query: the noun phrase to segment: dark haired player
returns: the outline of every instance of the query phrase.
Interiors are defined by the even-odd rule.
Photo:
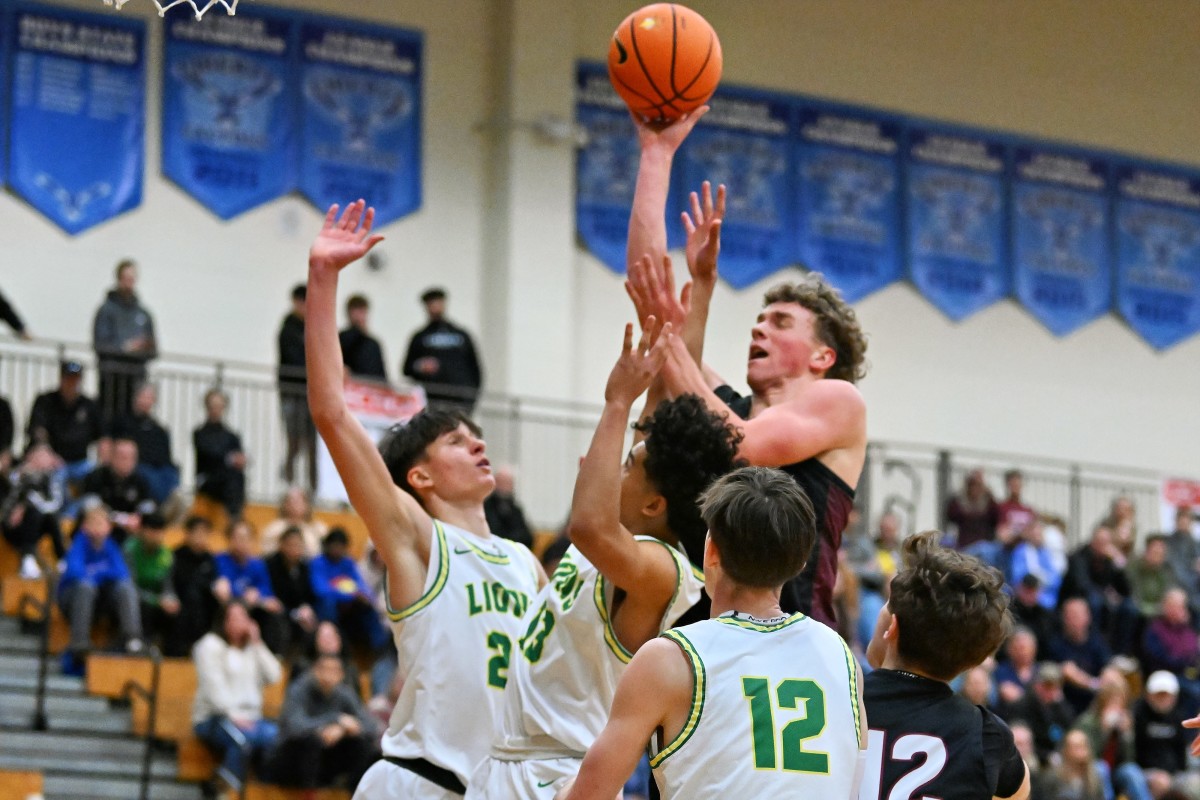
[[[603,728],[617,683],[634,653],[672,624],[699,599],[702,582],[686,555],[693,552],[700,563],[707,528],[697,505],[700,495],[715,479],[735,467],[737,433],[693,395],[663,403],[634,427],[644,436],[621,462],[625,433],[632,405],[647,388],[664,360],[669,328],[652,345],[656,325],[651,321],[637,348],[632,346],[632,326],[626,327],[624,348],[608,379],[603,412],[577,479],[568,530],[572,543],[538,601],[538,607],[510,665],[504,712],[493,753],[474,774],[467,798],[550,800],[561,783],[577,773],[583,755]]]
[[[939,532],[933,531],[911,536],[903,546],[903,566],[893,580],[888,604],[881,611],[866,655],[874,670],[864,680],[864,699],[870,728],[867,769],[858,800],[908,800],[913,797],[935,797],[945,800],[988,800],[992,798],[1028,798],[1030,777],[1008,727],[990,711],[954,694],[947,681],[978,665],[997,650],[1012,629],[1001,575],[972,557],[938,546]]]
[[[361,200],[351,204],[339,218],[333,205],[310,251],[306,335],[309,401],[316,427],[325,440],[355,508],[363,518],[387,570],[387,604],[404,684],[382,744],[384,757],[361,779],[355,797],[370,800],[387,797],[445,800],[462,796],[473,769],[489,750],[513,648],[525,630],[521,619],[546,577],[527,548],[489,534],[482,503],[495,486],[480,429],[458,412],[422,412],[376,447],[346,405],[343,394],[342,361],[336,325],[336,290],[339,270],[365,255],[382,237],[371,234],[373,212]]]
[[[643,646],[621,679],[606,727],[587,753],[574,783],[559,796],[571,800],[612,800],[632,772],[647,742],[651,743],[651,764],[664,799],[725,800],[730,797],[847,799],[856,795],[864,738],[859,669],[845,644],[833,630],[801,614],[785,614],[779,604],[781,586],[801,570],[817,536],[815,514],[809,499],[790,477],[774,469],[747,466],[722,477],[704,494],[701,509],[709,530],[703,568],[715,618],[671,630]]]
[[[847,523],[867,451],[865,403],[855,384],[864,374],[866,340],[852,308],[815,272],[794,283],[779,284],[766,293],[763,310],[752,330],[747,373],[750,397],[740,397],[714,373],[701,366],[709,303],[715,290],[725,187],[718,187],[715,204],[708,184],[691,197],[691,213],[682,215],[688,234],[686,253],[691,280],[677,298],[666,250],[665,208],[673,156],[706,108],[660,130],[636,121],[642,152],[629,227],[627,288],[642,321],[651,315],[679,330],[655,397],[698,394],[713,411],[727,415],[744,436],[738,453],[751,464],[779,468],[791,475],[812,499],[818,518],[818,541],[804,571],[784,587],[780,602],[785,611],[799,611],[834,625],[833,593],[841,535]]]

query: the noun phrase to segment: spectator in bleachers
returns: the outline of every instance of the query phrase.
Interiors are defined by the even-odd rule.
[[[1060,603],[1071,598],[1082,598],[1086,600],[1094,618],[1105,633],[1112,648],[1122,654],[1132,654],[1136,645],[1137,613],[1131,598],[1131,589],[1125,569],[1126,558],[1113,542],[1111,529],[1101,525],[1094,530],[1090,541],[1075,551],[1071,556],[1059,592]]]
[[[1187,592],[1190,605],[1194,612],[1200,611],[1200,546],[1193,534],[1193,513],[1191,507],[1181,506],[1176,509],[1174,529],[1167,539],[1167,561],[1177,584]]]
[[[289,683],[293,683],[304,675],[321,657],[332,656],[337,657],[343,664],[343,683],[357,696],[361,695],[360,674],[336,625],[328,620],[318,623],[315,634],[310,641],[305,653],[294,662]]]
[[[344,365],[353,376],[387,382],[385,362],[380,344],[368,331],[368,324],[370,305],[366,297],[360,294],[354,294],[347,300],[346,309],[348,324],[339,334],[339,341]]]
[[[82,393],[81,388],[83,368],[79,361],[70,360],[61,362],[59,387],[36,398],[31,410],[27,427],[28,440],[27,449],[39,444],[48,445],[64,463],[68,482],[76,486],[93,469],[88,454],[89,447],[100,439],[103,432],[101,412],[96,402]]]
[[[149,486],[154,503],[161,507],[178,487],[180,483],[179,469],[172,459],[171,438],[169,431],[151,415],[157,402],[157,389],[154,384],[146,382],[138,385],[135,389],[131,412],[116,419],[112,427],[113,439],[130,439],[138,445],[138,463],[137,470]]]
[[[484,500],[484,510],[490,531],[494,534],[530,547],[533,543],[533,536],[525,518],[523,510],[515,497],[515,484],[513,468],[505,465],[497,468],[494,474],[495,482],[495,490]]]
[[[375,613],[385,631],[388,630],[388,604],[385,592],[386,567],[374,544],[368,539],[363,557],[359,563],[359,569],[371,594]],[[398,666],[394,642],[389,634],[371,669],[371,688],[372,702],[381,705],[394,681]]]
[[[962,490],[951,498],[946,509],[946,518],[957,529],[956,548],[979,558],[987,564],[995,566],[999,559],[999,549],[996,543],[996,528],[999,518],[999,507],[985,481],[982,470],[976,469],[967,473]]]
[[[332,786],[341,781],[352,790],[378,755],[377,734],[374,721],[367,713],[357,693],[344,686],[344,669],[342,660],[335,655],[322,655],[305,675],[292,683],[287,693],[281,714],[274,772],[278,784],[309,789]]]
[[[1164,670],[1150,674],[1145,687],[1145,695],[1136,703],[1133,713],[1136,748],[1136,760],[1144,772],[1151,791],[1155,797],[1162,797],[1172,786],[1184,783],[1188,766],[1188,744],[1190,737],[1181,724],[1189,715],[1180,704],[1180,687],[1174,675]]]
[[[273,722],[263,719],[263,692],[266,686],[276,683],[283,677],[280,663],[262,641],[259,627],[251,618],[245,606],[236,600],[226,604],[219,626],[197,642],[193,650],[198,682],[193,704],[192,719],[196,736],[207,744],[222,761],[218,774],[228,784],[236,789],[244,783],[247,772],[246,756],[258,757],[275,742],[278,728]]]
[[[1048,654],[1054,660],[1062,664],[1065,695],[1077,713],[1081,713],[1091,702],[1099,685],[1099,675],[1111,658],[1111,651],[1097,630],[1092,627],[1092,616],[1087,601],[1083,598],[1075,597],[1065,601],[1061,608],[1061,630],[1051,640]]]
[[[997,525],[1006,527],[1011,531],[1013,538],[1020,537],[1027,526],[1034,522],[1037,518],[1036,512],[1029,506],[1025,504],[1021,496],[1023,488],[1023,475],[1019,469],[1009,469],[1004,476],[1007,497],[998,504],[998,512]]]
[[[260,537],[260,550],[266,556],[278,550],[280,537],[287,528],[296,527],[301,531],[306,557],[310,559],[320,554],[322,541],[327,532],[326,524],[313,518],[313,512],[308,493],[300,487],[293,487],[288,489],[281,500],[277,519],[273,520],[264,527]]]
[[[308,406],[304,332],[306,301],[306,286],[298,283],[291,292],[292,311],[283,319],[278,336],[278,387],[280,395],[281,412],[287,441],[287,450],[283,467],[283,477],[288,484],[296,483],[295,461],[303,452],[308,466],[308,489],[316,490],[316,437],[314,423]]]
[[[1010,583],[1016,586],[1026,575],[1033,574],[1038,578],[1039,586],[1038,603],[1047,609],[1056,608],[1059,590],[1063,575],[1056,568],[1052,554],[1045,545],[1043,537],[1044,528],[1040,520],[1034,518],[1023,527],[1019,539],[1011,555],[1009,575]]]
[[[1029,797],[1033,800],[1041,800],[1046,797],[1042,762],[1037,753],[1034,742],[1033,733],[1027,724],[1023,722],[1013,722],[1010,727],[1013,736],[1014,744],[1026,765],[1030,778],[1030,792]]]
[[[1100,524],[1112,531],[1114,546],[1123,554],[1128,557],[1132,552],[1137,540],[1136,509],[1130,497],[1121,494],[1112,501],[1109,512]]]
[[[1181,590],[1175,587],[1165,593],[1161,602],[1160,611],[1147,627],[1143,644],[1143,666],[1147,672],[1162,670],[1168,671],[1181,681],[1190,700],[1200,702],[1200,683],[1196,670],[1200,665],[1200,638],[1191,623],[1186,594]]]
[[[137,470],[139,457],[137,445],[132,439],[118,438],[113,442],[111,459],[108,464],[100,465],[83,480],[82,491],[84,497],[94,496],[106,505],[112,512],[113,535],[119,544],[140,528],[142,516],[156,510],[150,486]]]
[[[1064,738],[1060,762],[1048,772],[1045,789],[1046,800],[1107,800],[1105,781],[1097,769],[1094,754],[1087,737],[1082,731],[1072,730]]]
[[[172,567],[167,590],[179,600],[180,610],[167,639],[165,654],[172,657],[187,656],[196,642],[212,628],[218,605],[212,589],[218,577],[214,558],[209,549],[209,540],[212,530],[211,523],[203,517],[191,516],[184,523],[185,541],[173,551]]]
[[[217,579],[213,586],[213,593],[222,604],[235,599],[245,606],[261,630],[262,637],[272,652],[281,653],[286,643],[288,624],[283,605],[274,593],[265,561],[255,555],[255,539],[253,527],[246,519],[231,522],[227,530],[228,550],[216,556]]]
[[[1175,579],[1170,567],[1167,563],[1168,545],[1168,538],[1160,533],[1147,537],[1142,556],[1130,564],[1128,571],[1133,602],[1142,618],[1150,618],[1157,615],[1161,602],[1168,589],[1175,587]]]
[[[388,635],[375,612],[372,594],[352,558],[348,556],[349,538],[343,529],[336,527],[327,534],[322,543],[322,554],[311,562],[310,569],[314,592],[317,598],[317,613],[320,620],[335,622],[347,642],[365,644],[373,654],[385,647]]]
[[[1076,712],[1064,697],[1062,669],[1059,665],[1051,662],[1040,663],[1031,689],[1009,712],[1009,720],[1023,720],[1033,733],[1036,750],[1039,758],[1045,763],[1058,748],[1076,716]]]
[[[245,471],[247,459],[239,436],[225,424],[224,417],[228,402],[224,392],[214,388],[205,393],[204,400],[206,421],[193,431],[196,475],[196,492],[221,504],[231,520],[240,519],[245,505],[246,484]]]
[[[98,359],[99,375],[99,400],[104,419],[110,422],[129,413],[133,400],[134,388],[146,378],[146,363],[157,356],[157,344],[152,316],[141,303],[135,291],[138,276],[136,263],[129,259],[119,262],[115,271],[116,285],[109,293],[95,315],[93,327],[93,345]]]
[[[1099,689],[1091,704],[1076,721],[1074,727],[1087,736],[1091,751],[1095,754],[1102,779],[1112,787],[1113,792],[1120,793],[1130,800],[1150,800],[1144,775],[1136,760],[1133,719],[1130,709],[1128,684],[1117,670],[1107,669],[1101,675]]]
[[[0,396],[0,473],[6,473],[13,467],[13,446],[15,435],[15,424],[11,405],[5,397]]]
[[[994,674],[999,700],[999,706],[1002,711],[1007,711],[1021,701],[1032,685],[1036,676],[1037,641],[1033,631],[1024,627],[1016,627],[1005,646],[1006,659],[998,663]]]
[[[994,689],[991,672],[985,665],[979,665],[967,671],[963,677],[959,692],[962,696],[974,705],[989,708],[994,708]]]
[[[173,554],[165,545],[166,522],[159,514],[151,513],[146,516],[137,535],[129,538],[124,545],[124,554],[138,595],[140,615],[146,640],[164,642],[180,609],[179,601],[172,591],[169,582],[173,564]]]
[[[850,565],[858,579],[859,592],[858,599],[860,614],[856,634],[859,643],[869,642],[872,636],[874,623],[887,598],[891,580],[899,563],[900,519],[895,513],[885,512],[878,520],[875,540],[852,543],[847,552]]]
[[[1040,604],[1041,583],[1035,574],[1027,574],[1014,584],[1010,610],[1015,621],[1033,632],[1037,640],[1038,652],[1047,653],[1051,639],[1057,628],[1056,613]]]
[[[81,674],[84,657],[91,646],[91,629],[97,613],[106,613],[116,618],[120,637],[127,650],[137,653],[143,649],[142,633],[137,594],[120,548],[110,535],[112,530],[108,509],[99,501],[93,501],[84,509],[80,526],[66,558],[66,565],[59,582],[58,593],[59,604],[71,628],[70,642],[64,658],[64,671],[73,674]]]
[[[57,516],[64,504],[64,478],[59,468],[61,463],[47,445],[37,445],[26,452],[24,461],[12,473],[0,473],[0,530],[5,538],[21,556],[20,577],[30,579],[41,577],[42,571],[36,556],[38,542],[44,537],[50,538],[56,558],[61,562],[66,552]]]
[[[403,374],[424,386],[431,406],[456,408],[470,415],[473,410],[482,380],[482,372],[472,338],[468,332],[445,318],[447,296],[444,289],[435,287],[427,290],[420,296],[427,315],[427,325],[411,336],[402,370]]]
[[[265,559],[271,586],[282,605],[289,622],[288,646],[293,649],[311,638],[316,628],[317,618],[314,609],[316,598],[313,592],[308,561],[305,556],[302,535],[298,528],[290,527],[283,532],[277,552]]]

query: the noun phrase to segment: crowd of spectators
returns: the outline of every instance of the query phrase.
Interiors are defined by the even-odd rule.
[[[1033,776],[1033,800],[1161,800],[1165,798],[1200,798],[1200,781],[1187,760],[1188,733],[1179,724],[1200,704],[1200,565],[1197,528],[1190,507],[1176,510],[1173,531],[1139,536],[1134,505],[1125,495],[1115,498],[1108,513],[1091,527],[1084,541],[1069,550],[1063,520],[1029,505],[1023,498],[1023,475],[1015,469],[1004,475],[1006,498],[996,501],[981,470],[972,470],[945,509],[946,541],[1003,572],[1011,594],[1015,630],[996,658],[961,676],[956,685],[972,702],[989,707],[1010,723]],[[840,621],[844,634],[861,650],[894,576],[902,519],[888,512],[877,519],[875,532],[850,529],[843,540],[841,594],[851,587],[854,598],[844,597],[838,606],[851,618]]]

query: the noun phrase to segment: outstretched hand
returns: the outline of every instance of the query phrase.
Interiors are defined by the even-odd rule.
[[[631,111],[631,116],[636,127],[640,146],[643,150],[661,146],[672,154],[679,148],[698,122],[710,109],[709,105],[704,105],[670,122],[648,122]]]
[[[726,209],[726,186],[718,185],[715,205],[710,182],[704,180],[699,196],[695,191],[690,194],[691,213],[683,212],[681,216],[687,235],[685,250],[689,272],[694,282],[715,283],[717,276],[717,261],[720,249],[720,233]]]
[[[664,255],[660,264],[656,263],[650,255],[645,255],[629,266],[625,288],[635,307],[640,325],[645,332],[648,320],[657,319],[672,326],[675,331],[682,331],[689,310],[692,286],[691,281],[684,285],[680,295],[676,298],[673,268],[669,256]]]
[[[660,330],[656,318],[649,316],[636,349],[633,345],[633,324],[626,324],[621,355],[611,371],[605,391],[606,402],[623,404],[629,406],[646,391],[662,367],[667,356],[667,349],[673,337],[671,323],[666,323]]]
[[[1182,724],[1184,728],[1193,729],[1200,729],[1200,715],[1184,721]],[[1193,756],[1200,756],[1200,734],[1198,734],[1191,744],[1190,751]]]
[[[367,207],[364,200],[360,199],[347,206],[344,212],[338,217],[339,205],[333,204],[328,211],[323,227],[310,248],[310,266],[324,266],[339,270],[361,258],[382,240],[384,236],[371,233],[375,213],[373,207]]]

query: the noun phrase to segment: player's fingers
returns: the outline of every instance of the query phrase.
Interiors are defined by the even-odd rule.
[[[1200,715],[1183,721],[1182,725],[1186,728],[1192,728],[1190,729],[1200,728]]]
[[[361,226],[361,233],[364,238],[369,236],[371,230],[374,222],[375,210],[373,207],[368,207],[363,218]]]
[[[385,236],[377,234],[371,236],[366,243],[366,250],[368,251],[375,247],[379,243],[384,240]]]
[[[339,209],[339,205],[335,203],[330,206],[327,212],[324,224],[324,229],[329,229],[333,227],[338,217]]]
[[[696,229],[695,225],[690,214],[686,211],[681,213],[681,221],[685,230],[686,235],[689,237],[693,235]]]
[[[705,215],[705,219],[711,217],[713,209],[713,199],[710,181],[705,180],[702,184],[703,209]]]
[[[684,310],[686,312],[690,310],[693,282],[689,281],[684,284],[684,285],[681,291],[680,298],[680,303]]]
[[[719,218],[712,222],[708,239],[708,244],[716,250],[719,250],[721,229],[723,225],[723,220]]]
[[[637,351],[639,355],[645,355],[651,348],[658,335],[658,319],[653,315],[648,317],[639,342]]]
[[[632,350],[633,328],[633,323],[627,323],[625,327],[622,354],[627,354]]]
[[[691,213],[694,219],[701,222],[704,220],[703,209],[699,196],[696,192],[691,192],[689,198]],[[702,185],[708,185],[706,183]]]
[[[668,295],[673,299],[675,296],[675,289],[674,272],[672,262],[668,255],[664,255],[662,268],[664,280],[664,287]]]
[[[725,184],[718,185],[716,205],[716,213],[719,218],[723,218],[726,211],[726,206],[727,190]]]

